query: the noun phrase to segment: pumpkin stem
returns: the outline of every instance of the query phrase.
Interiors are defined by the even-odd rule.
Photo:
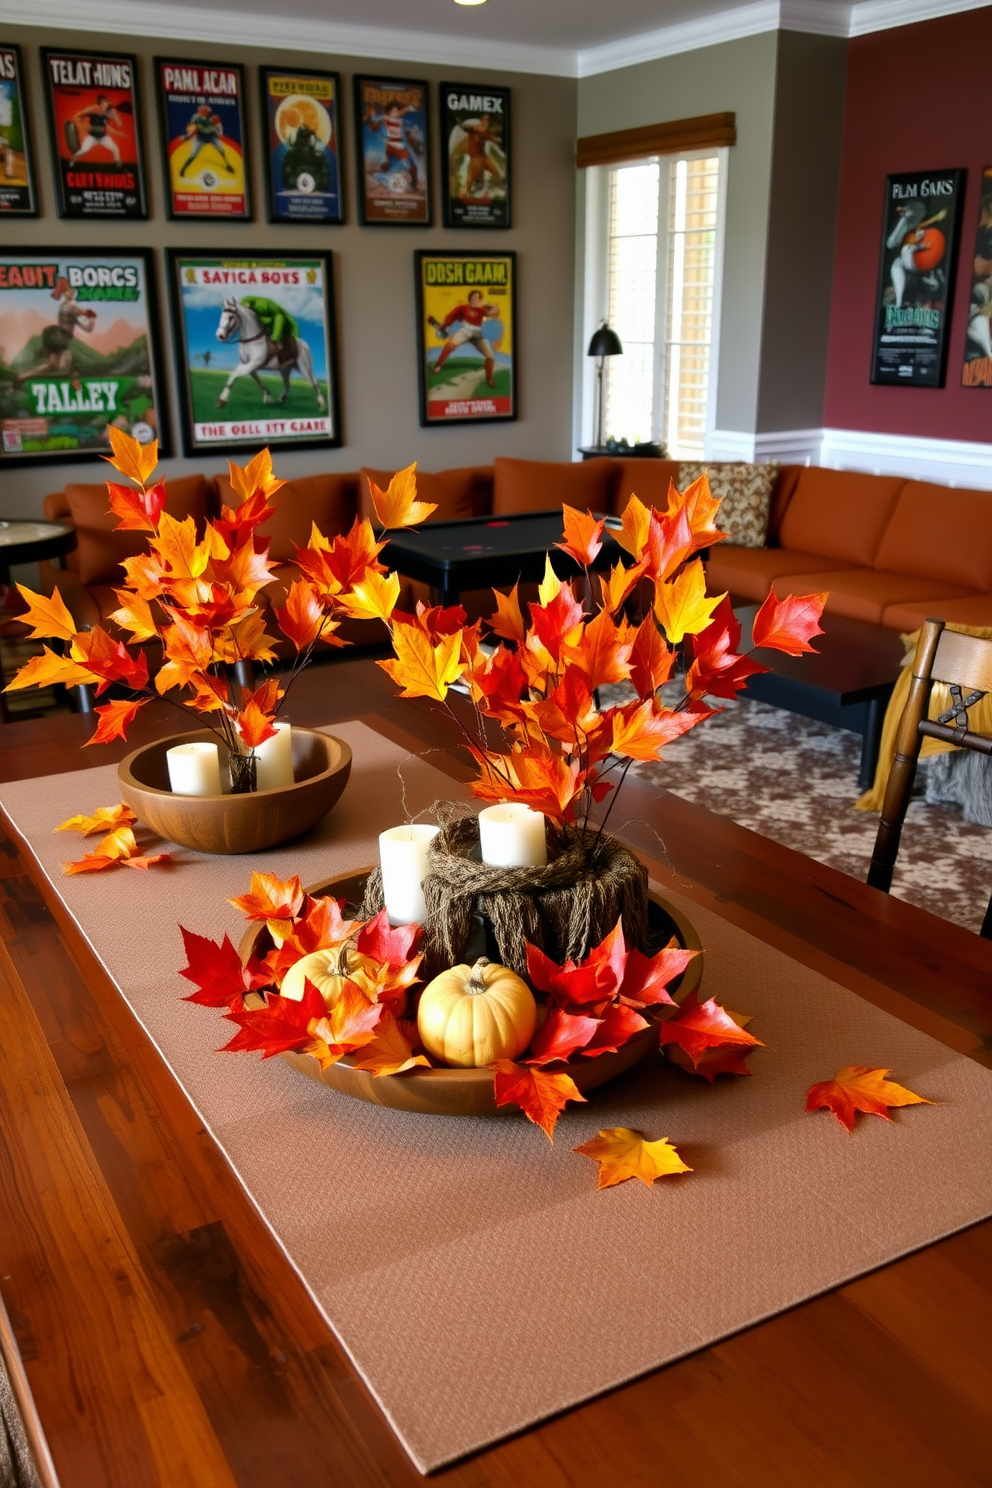
[[[477,959],[472,968],[467,984],[467,991],[473,995],[485,993],[487,989],[484,974],[486,968],[491,964],[488,958],[484,956]]]
[[[338,955],[337,960],[336,974],[346,978],[350,976],[350,953],[353,947],[350,941],[341,945]]]

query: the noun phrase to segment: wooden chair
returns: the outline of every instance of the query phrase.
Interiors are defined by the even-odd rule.
[[[889,893],[903,825],[911,794],[923,737],[939,739],[958,747],[992,756],[992,736],[969,731],[968,709],[992,688],[992,641],[945,629],[945,621],[928,618],[921,629],[913,665],[911,688],[897,732],[895,757],[889,777],[867,880],[868,884]],[[949,685],[953,705],[932,722],[928,716],[933,683],[940,681]],[[991,898],[979,934],[992,940],[992,902]]]

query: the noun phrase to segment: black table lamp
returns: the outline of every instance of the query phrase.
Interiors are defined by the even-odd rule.
[[[597,357],[598,361],[596,372],[596,394],[594,428],[594,446],[598,449],[603,447],[604,433],[603,425],[604,413],[603,382],[605,357],[622,354],[623,350],[619,337],[604,319],[590,340],[587,355]]]

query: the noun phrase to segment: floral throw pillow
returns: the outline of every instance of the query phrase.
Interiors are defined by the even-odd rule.
[[[680,466],[680,489],[684,489],[705,473],[709,474],[712,493],[722,501],[716,522],[727,535],[728,544],[750,548],[759,548],[766,545],[771,499],[779,468],[776,463],[759,464],[735,463],[714,464],[683,462]]]

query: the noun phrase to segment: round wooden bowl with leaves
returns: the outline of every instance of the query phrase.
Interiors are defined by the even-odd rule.
[[[323,1070],[314,1055],[286,1051],[279,1056],[303,1074],[341,1094],[392,1109],[425,1114],[476,1116],[499,1114],[511,1108],[496,1106],[492,1070],[484,1069],[418,1067],[400,1074],[379,1076],[353,1068],[353,1056],[346,1056]],[[650,1026],[634,1035],[618,1051],[548,1067],[567,1072],[583,1094],[621,1075],[658,1047],[658,1023],[674,1009],[644,1009]],[[650,925],[664,941],[674,936],[681,947],[702,951],[701,941],[692,923],[662,897],[650,891]],[[360,904],[369,870],[365,869],[324,881],[306,889],[313,897],[332,896],[352,906]],[[703,955],[695,956],[681,976],[668,989],[677,1002],[698,986],[702,977]],[[238,947],[246,960],[260,934],[269,934],[262,926],[252,925]]]
[[[293,839],[314,826],[334,807],[348,782],[352,760],[351,748],[342,740],[317,731],[293,727],[292,742],[295,783],[290,786],[238,795],[188,796],[170,791],[166,752],[177,744],[193,742],[217,742],[217,736],[208,730],[170,736],[132,752],[118,766],[121,797],[141,822],[165,840],[208,854],[239,854],[257,852]],[[227,766],[227,747],[218,741],[222,772]]]

